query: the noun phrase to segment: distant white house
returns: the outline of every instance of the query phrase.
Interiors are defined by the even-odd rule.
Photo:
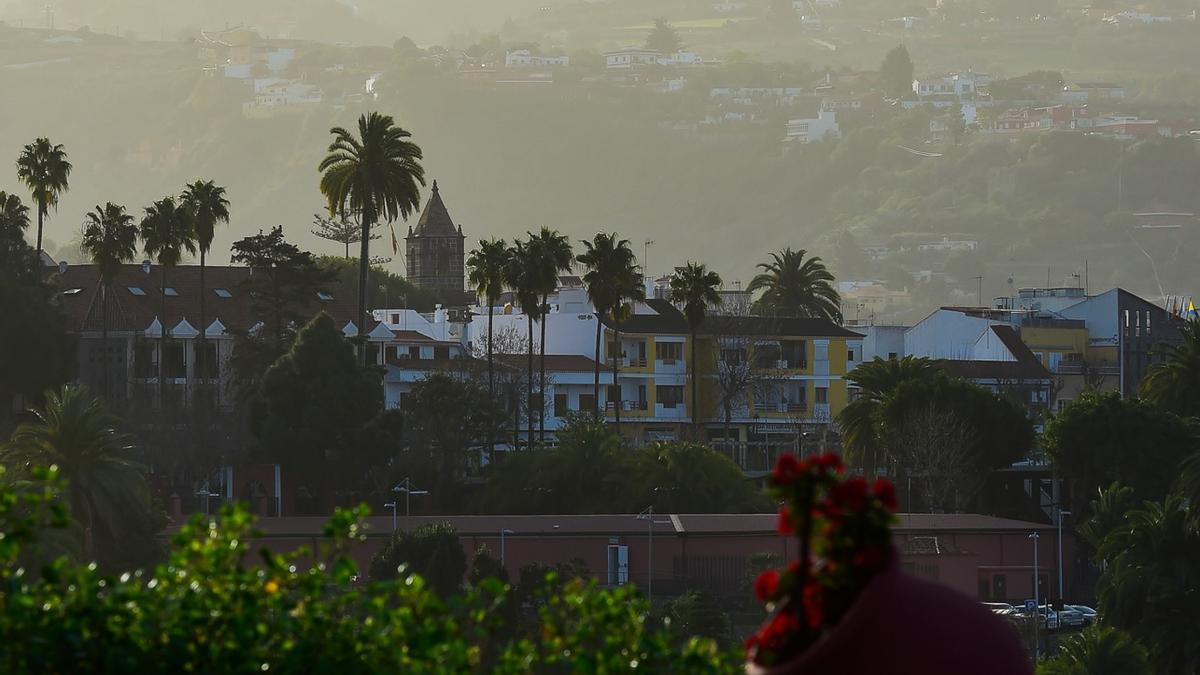
[[[979,244],[978,240],[961,239],[951,239],[948,237],[944,237],[939,241],[935,241],[920,243],[917,247],[918,251],[925,252],[947,252],[970,251],[977,250]]]
[[[662,54],[657,50],[631,47],[619,50],[605,52],[606,68],[610,70],[625,70],[648,65],[658,65]]]
[[[527,49],[513,50],[506,53],[505,62],[506,67],[511,68],[546,67],[564,67],[569,66],[569,56],[546,56],[533,54]]]
[[[961,99],[969,99],[974,97],[981,88],[985,87],[991,83],[991,76],[987,74],[968,71],[964,73],[954,73],[920,78],[913,81],[912,90],[917,96],[922,98],[936,96],[955,96]]]
[[[720,87],[710,88],[709,97],[716,99],[732,99],[735,103],[750,104],[764,100],[769,100],[777,103],[790,105],[794,103],[798,97],[803,96],[806,90],[802,87],[796,86],[794,87]]]
[[[687,51],[680,51],[673,54],[659,58],[659,64],[664,65],[674,65],[699,66],[704,64],[704,60],[698,53]]]
[[[1166,23],[1172,21],[1172,17],[1168,16],[1154,15],[1148,13],[1131,10],[1128,10],[1103,17],[1103,22],[1117,27],[1135,25],[1146,25],[1158,23]]]
[[[818,113],[818,118],[794,119],[788,121],[785,142],[792,143],[807,143],[816,141],[826,137],[836,137],[841,134],[836,119],[836,114],[832,111],[823,110]]]
[[[276,79],[256,81],[255,85],[256,93],[254,103],[255,107],[264,108],[318,104],[324,100],[324,94],[319,87],[296,80]]]

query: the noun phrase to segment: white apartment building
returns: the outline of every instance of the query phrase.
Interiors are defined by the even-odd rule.
[[[823,110],[818,113],[818,118],[797,119],[789,120],[787,123],[785,143],[810,143],[826,137],[839,137],[840,131],[836,119],[836,115],[834,111]]]
[[[569,56],[546,56],[532,53],[527,49],[521,49],[507,52],[505,58],[505,65],[509,68],[558,67],[564,67],[569,66]]]
[[[912,89],[917,96],[922,98],[937,96],[954,96],[960,99],[970,99],[975,97],[981,88],[985,87],[991,83],[991,76],[987,74],[968,71],[967,72],[925,77],[913,80]]]

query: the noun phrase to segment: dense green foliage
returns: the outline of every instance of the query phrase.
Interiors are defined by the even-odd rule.
[[[383,410],[383,396],[377,372],[363,368],[355,360],[351,346],[329,315],[320,313],[300,331],[290,350],[267,370],[261,386],[261,416],[254,421],[254,431],[261,445],[259,452],[264,459],[286,465],[314,495],[326,495],[331,490],[361,483],[364,474],[378,464],[383,447],[378,438],[368,440],[369,424]]]
[[[763,271],[754,277],[747,288],[749,292],[763,291],[761,295],[755,302],[755,310],[766,315],[785,317],[808,317],[823,318],[840,323],[842,316],[839,295],[834,284],[834,276],[828,270],[819,256],[806,257],[808,251],[787,249],[771,254],[771,262],[757,265]]]
[[[440,597],[446,598],[459,591],[467,568],[467,561],[455,528],[447,522],[420,526],[412,531],[404,530],[396,532],[386,546],[373,557],[368,571],[371,579],[376,581],[391,580],[409,574],[420,574]]]
[[[655,673],[734,673],[738,658],[699,638],[675,648],[665,627],[647,620],[648,605],[629,587],[608,592],[578,581],[557,587],[538,607],[528,634],[515,634],[502,621],[508,590],[498,581],[486,580],[443,602],[418,575],[364,585],[355,583],[356,565],[345,555],[346,547],[366,536],[361,520],[367,511],[338,511],[327,527],[321,549],[280,555],[264,549],[252,556],[253,524],[243,510],[226,509],[216,521],[200,517],[181,528],[168,561],[150,570],[109,577],[92,566],[73,566],[60,561],[37,575],[17,565],[21,552],[33,546],[48,525],[64,523],[54,471],[36,473],[33,481],[0,489],[0,659],[9,673],[167,673],[190,672],[253,673],[435,673],[618,672],[636,666]]]
[[[1066,637],[1059,645],[1060,653],[1055,657],[1038,664],[1037,675],[1150,675],[1155,671],[1151,669],[1145,648],[1124,631],[1107,626],[1092,626],[1079,633]]]
[[[1116,481],[1132,489],[1137,500],[1161,500],[1179,475],[1182,462],[1200,449],[1200,431],[1195,420],[1182,418],[1143,399],[1125,398],[1113,392],[1084,394],[1056,416],[1047,426],[1043,442],[1059,473],[1073,485],[1073,513],[1086,514],[1088,501],[1096,495],[1098,489]]]
[[[606,424],[593,422],[591,416],[582,413],[572,418],[567,428],[560,430],[557,448],[510,453],[484,473],[488,479],[476,497],[475,510],[490,513],[634,513],[651,504],[659,511],[686,513],[715,512],[743,513],[768,511],[770,503],[729,458],[705,446],[687,443],[661,443],[631,450]]]
[[[1182,344],[1165,347],[1164,360],[1152,364],[1140,388],[1141,395],[1157,405],[1180,416],[1200,417],[1200,320],[1194,319],[1187,322],[1181,330],[1183,340]]]

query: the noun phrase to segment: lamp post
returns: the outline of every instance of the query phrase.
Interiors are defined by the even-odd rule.
[[[1033,619],[1034,629],[1034,650],[1035,662],[1039,655],[1040,649],[1038,631],[1038,624],[1041,617],[1039,593],[1038,573],[1039,569],[1038,556],[1038,545],[1039,535],[1036,531],[1028,535],[1029,539],[1033,540],[1033,551],[1034,555],[1033,568],[1034,615]]]
[[[417,489],[412,484],[410,477],[406,477],[403,481],[392,489],[392,492],[405,493],[405,504],[406,530],[410,529],[410,517],[411,513],[410,506],[410,497],[414,495],[419,496],[425,496],[430,494],[429,491]]]
[[[513,530],[505,528],[500,530],[500,561],[503,568],[506,562],[505,541],[505,535],[516,534]]]
[[[1058,582],[1059,598],[1060,604],[1065,602],[1064,589],[1064,575],[1063,570],[1064,566],[1063,549],[1062,532],[1063,516],[1068,516],[1072,513],[1068,510],[1064,510],[1058,507],[1057,530],[1058,558]]]
[[[396,501],[392,501],[384,504],[385,508],[390,508],[392,512],[392,517],[393,533],[397,532],[397,505]]]
[[[648,572],[647,583],[647,599],[652,605],[653,555],[653,527],[657,524],[670,524],[671,520],[662,520],[658,521],[654,520],[655,511],[653,506],[649,506],[637,515],[635,519],[648,521],[648,534],[647,567]]]

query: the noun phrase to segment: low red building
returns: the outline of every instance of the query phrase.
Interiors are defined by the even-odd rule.
[[[654,594],[673,594],[701,587],[720,593],[742,592],[749,578],[751,557],[762,553],[773,554],[782,565],[799,555],[795,538],[776,535],[776,514],[655,514],[652,522],[634,515],[405,516],[400,514],[395,524],[401,529],[436,522],[448,522],[457,529],[468,557],[483,544],[500,557],[514,580],[522,566],[532,563],[550,565],[577,559],[583,561],[602,585],[643,584],[652,578]],[[893,536],[904,567],[914,574],[941,583],[982,600],[1020,602],[1033,596],[1035,545],[1041,598],[1058,599],[1058,539],[1054,526],[972,514],[901,514]],[[325,519],[316,517],[284,517],[259,520],[260,543],[282,553],[305,545],[317,551]],[[393,519],[387,515],[369,518],[368,538],[352,552],[363,569],[392,533]],[[1075,544],[1068,533],[1062,542],[1064,559],[1071,561]],[[1064,576],[1065,597],[1073,599],[1069,565]]]

